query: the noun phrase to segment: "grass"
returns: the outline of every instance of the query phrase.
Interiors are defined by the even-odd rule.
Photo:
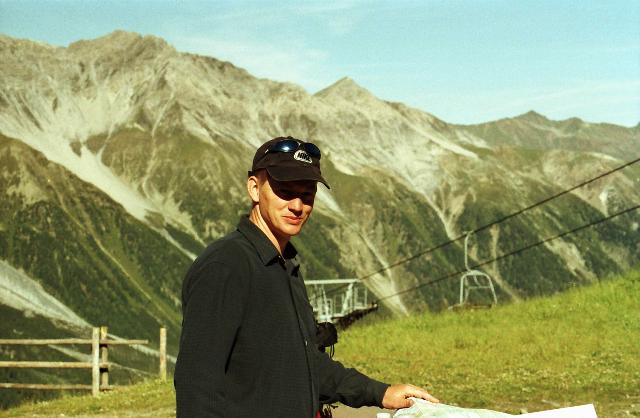
[[[517,414],[524,410],[533,411],[594,402],[600,418],[640,415],[640,271],[636,270],[622,277],[553,296],[487,310],[426,314],[400,319],[369,318],[340,334],[340,343],[336,346],[337,359],[376,378],[393,383],[408,382],[426,387],[444,402],[465,407],[481,407]],[[174,415],[174,393],[170,382],[149,381],[102,395],[98,398],[66,396],[58,400],[21,406],[5,412],[7,417],[80,416],[101,417],[169,417]]]
[[[171,383],[155,380],[120,388],[94,398],[89,395],[81,396],[66,395],[56,400],[23,405],[0,414],[3,417],[58,417],[63,416],[70,417],[74,416],[91,417],[145,417],[162,418],[175,416],[175,397]]]
[[[634,271],[624,277],[552,296],[488,310],[467,311],[461,313],[429,314],[374,323],[359,324],[344,334],[336,348],[338,359],[372,376],[390,382],[407,382],[425,386],[444,402],[467,407],[479,407],[517,413],[524,409],[530,412],[562,406],[593,403],[602,416],[617,416],[618,412],[640,402],[640,271]]]

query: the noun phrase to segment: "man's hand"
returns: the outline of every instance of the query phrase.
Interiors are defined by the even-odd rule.
[[[439,400],[429,394],[426,390],[409,384],[396,384],[388,387],[384,395],[382,402],[382,407],[388,409],[397,409],[410,407],[413,402],[407,398],[411,397],[420,398],[435,403],[439,403]]]

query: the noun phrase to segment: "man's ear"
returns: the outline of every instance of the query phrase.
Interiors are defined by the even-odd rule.
[[[259,202],[259,180],[257,176],[253,175],[248,177],[247,184],[247,190],[250,197],[253,203],[256,204]]]

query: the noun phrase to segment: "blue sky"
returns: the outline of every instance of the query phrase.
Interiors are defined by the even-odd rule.
[[[607,122],[630,126],[640,123],[640,1],[481,1],[477,0],[457,1],[308,1],[304,2],[270,1],[89,1],[0,1],[0,32],[9,36],[32,39],[63,46],[77,40],[95,38],[119,29],[162,37],[179,50],[203,54],[230,61],[257,76],[297,83],[312,93],[347,75],[380,98],[403,102],[431,113],[450,123],[476,123],[508,117],[535,110],[553,119],[563,119],[576,116],[591,122]]]

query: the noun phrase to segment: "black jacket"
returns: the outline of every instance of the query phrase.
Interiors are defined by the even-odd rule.
[[[263,232],[244,217],[235,231],[210,245],[196,260],[186,275],[183,286],[183,325],[174,381],[177,405],[177,417],[272,417],[293,418],[314,417],[320,402],[328,403],[338,401],[351,406],[380,405],[387,385],[369,378],[353,369],[346,368],[317,349],[315,341],[315,322],[298,265],[295,261],[296,249],[289,243],[282,257]]]

